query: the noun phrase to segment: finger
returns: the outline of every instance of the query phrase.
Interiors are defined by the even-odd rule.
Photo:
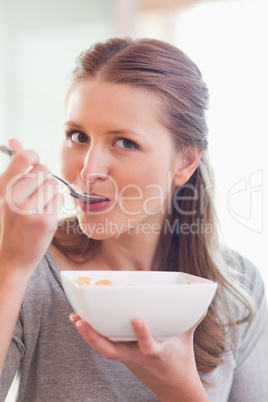
[[[20,142],[16,139],[12,137],[11,136],[8,140],[8,145],[16,152],[22,151],[23,149],[23,148]]]
[[[39,160],[39,157],[37,153],[33,151],[29,150],[25,150],[17,152],[13,155],[9,164],[2,176],[2,181],[4,185],[5,182],[5,186],[11,179],[14,182],[20,179],[31,166],[38,164]]]
[[[62,193],[57,192],[53,197],[46,205],[44,211],[46,214],[46,215],[50,216],[55,217],[56,223],[59,216],[65,201],[64,197],[62,194]]]
[[[19,178],[15,177],[8,182],[6,189],[6,195],[8,199],[11,197],[17,205],[20,205],[26,201],[44,182],[50,178],[48,169],[44,165],[37,164],[26,174]]]
[[[49,179],[36,189],[36,190],[21,207],[21,210],[29,211],[33,211],[34,214],[45,214],[47,217],[52,216],[57,216],[62,207],[63,203],[63,196],[59,190],[60,184],[54,179]]]
[[[56,193],[55,195],[46,206],[44,210],[44,213],[53,232],[57,231],[58,225],[58,221],[60,214],[61,211],[64,204],[64,198],[62,194],[60,193]]]
[[[154,339],[149,329],[143,321],[143,320],[139,319],[135,319],[133,320],[132,321],[132,326],[134,331],[137,338],[138,344],[141,351],[144,355],[154,355],[158,353],[158,345],[156,341]]]
[[[41,185],[35,180],[30,180],[28,176],[28,186],[26,186],[27,180],[23,180],[21,179],[17,186],[12,187],[8,185],[6,189],[6,202],[8,206],[11,211],[17,214],[26,215],[34,215],[43,214],[49,203],[50,207],[49,210],[46,210],[47,213],[54,214],[55,210],[52,206],[51,201],[57,193],[61,194],[58,190],[59,186],[58,182],[54,179],[49,178],[52,176],[49,176],[48,180],[45,180]],[[39,182],[43,182],[41,181],[44,180],[44,175],[41,175]]]
[[[85,321],[80,319],[75,322],[76,329],[86,342],[98,353],[102,354],[105,358],[115,360],[119,359],[119,355],[116,351],[116,345],[110,341],[106,338],[99,334]]]
[[[74,324],[79,320],[81,320],[80,316],[77,314],[73,312],[69,315],[69,317],[70,321]]]
[[[97,333],[87,322],[82,320],[76,313],[72,313],[69,317],[76,327],[76,328],[79,333],[88,344],[94,349],[96,353],[102,354],[106,359],[117,360],[123,362],[133,362],[141,357],[141,352],[137,342],[112,342],[107,338]]]

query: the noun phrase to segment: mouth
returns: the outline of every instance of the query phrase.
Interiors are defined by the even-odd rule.
[[[110,201],[110,199],[103,195],[97,194],[98,193],[93,193],[87,194],[89,193],[83,193],[83,197],[82,201],[91,205]]]
[[[77,204],[80,210],[81,210],[86,213],[102,213],[108,209],[106,208],[109,208],[111,204],[111,200],[109,198],[99,194],[92,193],[90,194],[85,193],[82,195],[86,197],[82,199],[77,199]],[[91,197],[94,196],[94,198]]]

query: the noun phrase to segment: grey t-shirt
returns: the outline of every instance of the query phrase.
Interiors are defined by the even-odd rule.
[[[20,380],[17,402],[37,402],[55,401],[73,402],[106,401],[153,402],[159,399],[120,362],[107,360],[92,350],[81,337],[67,317],[72,311],[62,288],[59,269],[49,249],[29,281],[5,364],[0,386],[0,402],[4,401],[13,378],[19,368]],[[268,402],[268,316],[263,283],[257,270],[247,260],[241,260],[242,264],[240,268],[244,271],[245,284],[250,284],[252,295],[259,306],[256,316],[247,331],[245,324],[232,328],[231,337],[235,348],[224,355],[224,362],[211,373],[201,376],[214,385],[206,390],[212,402]]]

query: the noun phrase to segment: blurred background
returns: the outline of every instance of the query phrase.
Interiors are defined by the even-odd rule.
[[[214,0],[206,1],[184,0],[0,0],[0,143],[5,144],[10,135],[22,140],[24,147],[36,150],[41,155],[41,161],[53,171],[57,171],[57,151],[63,130],[65,97],[70,73],[74,66],[75,59],[80,52],[95,42],[114,36],[151,37],[168,41],[187,53],[198,65],[210,89],[211,99],[208,117],[210,132],[210,149],[217,182],[217,195],[219,214],[226,243],[252,260],[259,267],[268,286],[268,276],[266,259],[267,235],[267,171],[268,165],[265,139],[268,134],[267,122],[268,64],[267,50],[268,26],[267,22],[268,12],[267,0]],[[2,171],[8,158],[0,154],[0,167]]]

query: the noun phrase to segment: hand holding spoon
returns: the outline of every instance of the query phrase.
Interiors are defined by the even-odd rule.
[[[75,198],[83,201],[86,202],[95,201],[93,202],[107,200],[107,198],[100,196],[96,196],[87,194],[83,194],[79,193],[74,189],[70,183],[69,183],[64,179],[52,173],[51,174],[52,176],[66,185],[70,191],[70,195]],[[10,156],[12,156],[15,152],[13,149],[7,146],[1,146],[0,144],[0,151]]]

